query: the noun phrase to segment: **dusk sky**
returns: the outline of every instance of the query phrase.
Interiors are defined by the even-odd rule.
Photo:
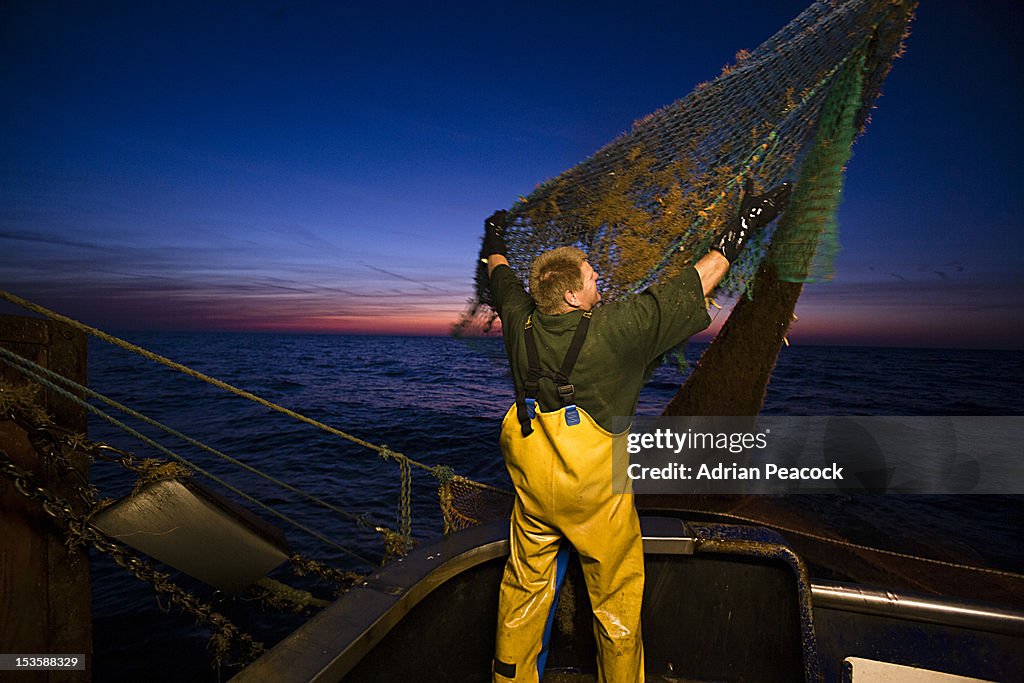
[[[641,117],[714,78],[741,48],[753,49],[806,7],[807,1],[421,3],[275,2],[69,3],[13,0],[0,5],[0,118],[3,124],[0,193],[0,287],[105,330],[253,330],[445,334],[472,295],[472,278],[484,217],[595,152]],[[896,60],[865,136],[856,143],[839,216],[841,244],[834,281],[806,286],[790,342],[963,347],[1024,347],[1024,204],[1020,190],[1023,3],[1010,1],[924,0],[902,58]]]

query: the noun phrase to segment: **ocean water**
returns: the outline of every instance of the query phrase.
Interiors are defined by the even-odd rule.
[[[383,444],[429,466],[445,465],[466,477],[504,488],[510,488],[497,445],[498,424],[514,397],[501,340],[320,335],[149,333],[124,335],[137,344],[375,444]],[[252,466],[376,524],[396,528],[400,495],[398,466],[371,451],[103,343],[90,342],[89,383],[96,390]],[[762,412],[775,415],[1024,415],[1024,352],[826,347],[783,348]],[[108,560],[93,551],[94,680],[213,681],[229,678],[236,668],[211,669],[208,647],[209,631]],[[851,541],[890,541],[893,528],[918,542],[934,536],[968,535],[972,551],[997,568],[1024,572],[1018,524],[1024,504],[1021,496],[873,496],[844,505]],[[303,500],[209,454],[165,436],[153,437],[166,447],[328,537],[344,549],[329,545],[280,523],[293,549],[338,567],[367,570],[349,551],[378,560],[383,552],[377,535],[347,518]],[[257,602],[222,595],[172,570],[174,578],[269,646],[296,627],[302,619],[265,609]],[[441,535],[435,479],[414,469],[412,489],[413,534],[420,541]],[[639,413],[656,415],[680,385],[679,370],[667,366],[658,370],[641,396]],[[144,457],[165,457],[97,417],[90,417],[90,436]],[[126,495],[133,482],[116,464],[96,463],[90,475],[105,496]],[[271,575],[329,598],[328,586],[291,576],[286,567]],[[703,347],[691,344],[686,355],[694,363]],[[158,433],[128,418],[129,425],[151,435]]]

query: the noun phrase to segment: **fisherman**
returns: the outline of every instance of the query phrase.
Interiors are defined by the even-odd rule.
[[[756,197],[748,180],[738,216],[730,222],[695,266],[637,295],[599,307],[598,275],[581,249],[562,246],[539,255],[531,265],[528,295],[508,264],[504,239],[507,213],[499,210],[486,221],[481,260],[485,260],[494,307],[502,320],[503,335],[517,391],[517,400],[504,417],[499,443],[516,493],[510,527],[510,553],[501,582],[493,681],[538,681],[543,672],[558,590],[567,569],[569,544],[578,552],[593,610],[598,654],[598,680],[619,683],[644,680],[640,614],[644,582],[643,556],[639,522],[631,493],[612,493],[612,417],[634,415],[640,390],[664,353],[710,325],[704,297],[717,285],[754,230],[766,226],[783,210],[790,189],[787,183]]]

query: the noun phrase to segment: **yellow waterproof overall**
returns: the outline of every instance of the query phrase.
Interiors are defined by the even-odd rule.
[[[557,595],[556,561],[563,539],[571,543],[579,555],[594,614],[594,631],[598,652],[598,681],[616,683],[644,681],[640,618],[644,579],[642,540],[632,494],[612,493],[612,434],[603,429],[584,410],[570,404],[554,412],[542,412],[531,402],[529,425],[523,425],[522,396],[503,418],[500,444],[516,493],[510,527],[510,554],[501,583],[493,681],[539,681],[538,659]]]

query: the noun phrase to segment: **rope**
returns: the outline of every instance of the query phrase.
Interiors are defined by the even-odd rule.
[[[395,458],[400,470],[399,532],[377,526],[378,531],[384,534],[387,556],[405,555],[412,545],[411,528],[411,469],[408,459]],[[391,459],[396,454],[385,445],[379,456],[385,460]],[[436,468],[431,468],[432,475],[439,476],[439,472],[444,472]]]
[[[810,532],[792,528],[776,523],[732,513],[684,508],[673,508],[673,512],[683,512],[724,517],[755,524],[810,538],[817,541],[853,549],[883,554],[903,559],[929,563],[940,566],[992,575],[1017,580],[1024,580],[1024,575],[1008,571],[970,565],[914,555],[906,553],[878,548],[840,539],[836,539]]]
[[[303,614],[308,607],[323,609],[330,605],[329,601],[317,598],[308,591],[302,590],[268,577],[262,577],[255,584],[268,592],[265,598],[271,604],[280,609],[289,609],[299,614]]]
[[[347,511],[261,471],[246,463],[192,438],[88,387],[0,347],[0,353],[6,360],[20,363],[31,368],[34,372],[41,373],[52,380],[60,382],[75,390],[81,391],[135,418],[161,430],[170,435],[180,439],[190,445],[208,452],[248,471],[276,485],[299,495],[315,503],[333,511],[368,529],[374,528],[362,515],[357,515]]]
[[[90,335],[199,380],[278,412],[361,446],[372,450],[383,456],[406,461],[411,465],[432,473],[433,467],[416,461],[398,452],[392,451],[385,446],[376,445],[321,422],[308,417],[242,389],[200,372],[136,345],[17,296],[4,290],[0,290],[0,298],[53,320],[62,322]]]
[[[33,372],[29,365],[33,363],[5,349],[0,348],[0,354],[7,364],[33,380],[54,391],[162,453],[182,463],[278,518],[305,532],[360,561],[372,566],[376,563],[347,548],[280,512],[202,468],[99,409],[88,402],[50,381],[46,377]]]
[[[37,373],[33,375],[22,367],[18,369],[59,392],[144,442],[176,459],[274,515],[327,543],[363,561],[367,560],[271,508],[142,435],[84,401],[43,380],[39,373],[47,374],[191,445],[204,450],[341,515],[363,527],[376,531],[384,537],[387,556],[404,555],[412,545],[411,526],[411,467],[415,466],[428,472],[442,483],[454,475],[447,466],[429,466],[391,449],[386,445],[376,445],[210,376],[119,338],[0,289],[0,298],[48,318],[68,325],[87,334],[246,399],[374,451],[383,459],[395,460],[399,465],[401,474],[401,488],[399,506],[399,532],[369,522],[366,515],[355,515],[262,472],[247,464],[210,447],[90,389],[17,356],[14,361],[36,367]]]

